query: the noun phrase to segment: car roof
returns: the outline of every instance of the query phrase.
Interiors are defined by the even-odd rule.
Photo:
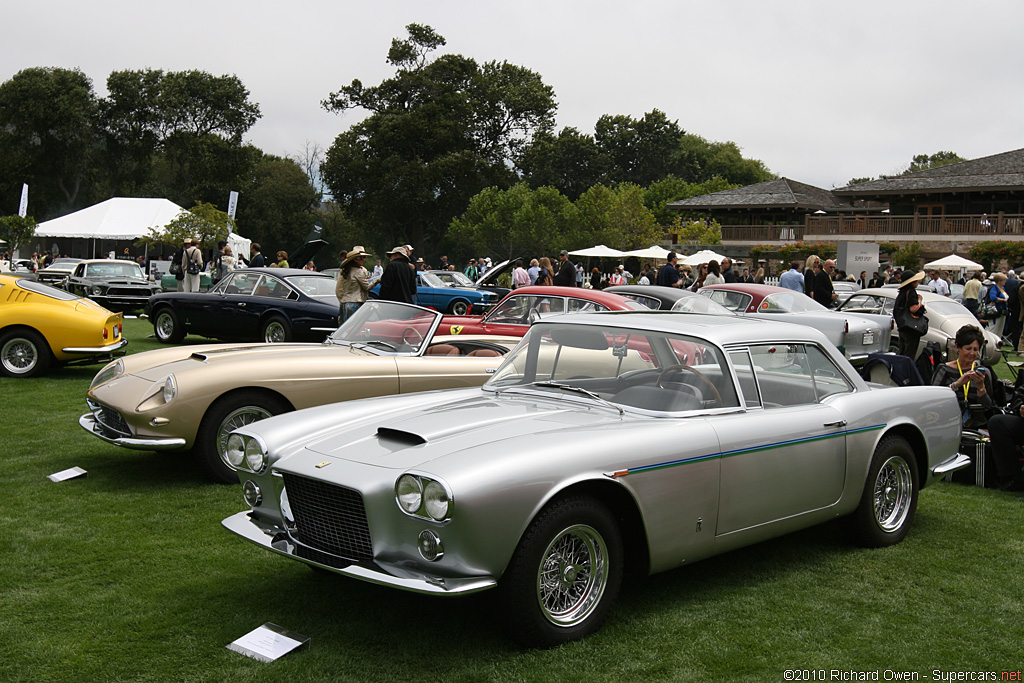
[[[701,289],[735,291],[749,294],[756,297],[757,296],[764,297],[779,292],[792,292],[793,290],[787,288],[770,285],[746,283],[726,283],[703,286]]]
[[[621,309],[625,307],[625,298],[616,294],[591,289],[561,286],[533,286],[519,287],[504,298],[513,296],[529,294],[535,295],[558,296],[569,296],[596,302]]]
[[[543,319],[534,325],[552,322],[578,324],[602,325],[634,330],[686,334],[706,339],[722,346],[739,343],[769,343],[776,341],[817,343],[826,348],[830,347],[828,340],[820,331],[807,325],[738,316],[730,317],[699,313],[681,313],[670,311],[611,311],[607,312],[583,312],[555,315]]]
[[[619,293],[637,295],[674,301],[691,296],[700,296],[688,290],[673,287],[654,285],[616,285],[618,286],[607,287],[602,291],[619,294]]]
[[[300,275],[329,278],[333,279],[331,275],[321,272],[295,268],[284,268],[258,267],[256,268],[245,268],[236,270],[232,272],[245,272],[264,273],[281,277],[286,277]]]

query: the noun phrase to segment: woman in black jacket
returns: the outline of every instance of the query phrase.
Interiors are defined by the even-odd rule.
[[[916,290],[916,285],[924,276],[923,272],[913,274],[908,270],[903,272],[899,291],[894,304],[893,314],[899,333],[899,354],[916,360],[921,337],[928,331],[928,321],[924,315],[926,311],[920,296]]]

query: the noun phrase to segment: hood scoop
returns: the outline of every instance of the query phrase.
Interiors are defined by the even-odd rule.
[[[415,446],[427,443],[427,439],[420,435],[403,430],[386,427],[378,427],[377,432],[378,438],[397,442],[404,446]]]

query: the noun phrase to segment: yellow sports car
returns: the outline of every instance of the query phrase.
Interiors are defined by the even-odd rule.
[[[28,377],[38,375],[54,364],[66,364],[78,362],[97,362],[98,357],[110,357],[128,344],[122,336],[122,313],[112,313],[90,300],[34,281],[0,274],[0,375],[11,377]]]

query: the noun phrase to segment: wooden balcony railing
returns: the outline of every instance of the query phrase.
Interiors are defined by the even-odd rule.
[[[754,225],[721,227],[723,241],[761,242],[772,241],[801,241],[807,235],[836,237],[864,235],[901,236],[969,237],[977,239],[999,239],[1003,236],[1014,235],[1024,236],[1024,214],[999,214],[988,216],[987,225],[980,215],[945,215],[940,217],[904,216],[807,216],[803,225]]]

